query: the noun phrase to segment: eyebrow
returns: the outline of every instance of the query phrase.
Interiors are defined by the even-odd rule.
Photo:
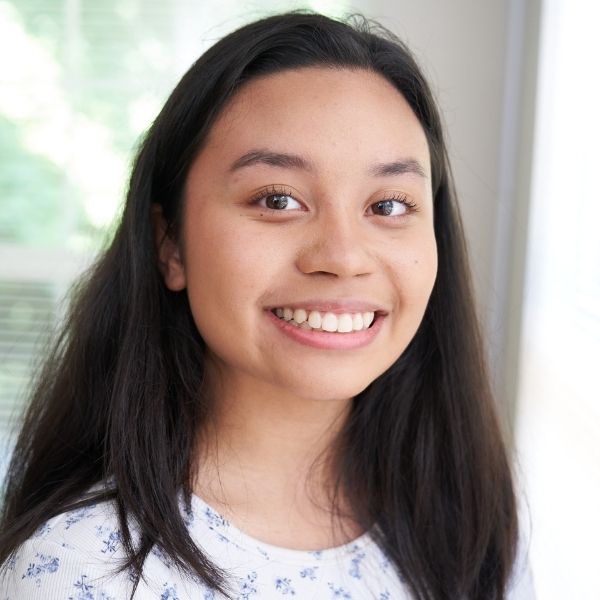
[[[230,166],[229,171],[232,172],[247,167],[259,164],[291,169],[298,169],[313,173],[317,170],[313,162],[306,158],[295,154],[275,152],[270,150],[262,149],[255,149],[246,153],[239,158]],[[407,174],[414,174],[425,178],[426,174],[422,165],[415,159],[410,158],[403,160],[399,160],[387,163],[379,163],[372,166],[368,171],[370,175],[380,177],[393,176]]]
[[[258,164],[264,164],[277,167],[290,168],[304,170],[310,172],[316,171],[314,164],[309,160],[298,155],[286,153],[281,153],[268,150],[259,149],[257,150],[252,150],[239,158],[231,165],[229,171],[232,172],[242,168]]]
[[[372,176],[390,176],[408,174],[414,174],[424,178],[426,178],[426,174],[422,165],[416,159],[408,159],[404,160],[400,160],[388,163],[383,163],[373,166],[369,171]]]

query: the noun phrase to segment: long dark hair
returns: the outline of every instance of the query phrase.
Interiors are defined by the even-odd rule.
[[[362,69],[381,74],[400,91],[418,118],[429,142],[433,182],[435,231],[439,260],[437,279],[422,322],[412,342],[396,363],[353,400],[352,409],[340,438],[339,485],[349,497],[357,520],[367,527],[377,522],[374,534],[417,600],[504,598],[514,560],[518,530],[511,470],[494,408],[474,306],[464,240],[438,112],[427,83],[405,45],[378,25],[356,17],[342,23],[317,14],[301,12],[272,16],[245,26],[216,43],[185,74],[148,132],[135,160],[124,214],[111,244],[74,290],[69,316],[36,382],[7,475],[0,541],[0,564],[50,516],[105,497],[115,500],[129,563],[139,578],[148,552],[156,543],[180,567],[199,576],[212,587],[226,593],[226,576],[193,544],[180,512],[179,493],[190,503],[194,444],[212,409],[203,386],[203,341],[194,324],[185,292],[170,292],[160,276],[151,218],[151,203],[160,203],[172,236],[179,236],[183,190],[190,164],[201,149],[216,117],[244,82],[258,76],[310,66]],[[142,536],[135,544],[126,520],[132,516]],[[86,496],[91,485],[108,480],[113,486]]]

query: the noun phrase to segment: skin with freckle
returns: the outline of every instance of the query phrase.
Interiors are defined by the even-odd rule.
[[[420,124],[401,94],[379,75],[359,70],[304,68],[255,79],[240,90],[217,120],[203,149],[192,166],[186,186],[182,244],[176,256],[167,257],[166,283],[172,290],[187,288],[194,320],[209,349],[209,366],[226,398],[256,392],[273,397],[319,400],[347,399],[357,394],[394,362],[412,339],[422,318],[436,277],[437,261],[427,140]],[[378,303],[387,314],[380,332],[367,347],[347,351],[310,348],[286,337],[266,318],[265,307],[280,306],[310,298],[337,299],[350,298]],[[255,147],[309,158],[312,169],[257,163],[230,172],[231,164]],[[411,173],[380,176],[369,174],[372,165],[411,158],[423,166],[424,176]],[[406,197],[416,208],[397,217],[373,213],[373,204],[390,197]],[[255,201],[261,190],[272,193],[274,186],[290,197],[287,210],[267,210],[266,200]]]

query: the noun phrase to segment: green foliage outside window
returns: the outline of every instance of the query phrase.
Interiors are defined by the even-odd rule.
[[[2,201],[0,216],[0,242],[44,246],[64,246],[76,249],[94,247],[114,215],[122,198],[127,167],[137,139],[150,122],[168,90],[178,75],[173,67],[172,46],[177,27],[176,16],[169,3],[124,2],[120,0],[45,2],[38,0],[0,2],[0,36],[3,55],[11,61],[0,73],[0,197]]]

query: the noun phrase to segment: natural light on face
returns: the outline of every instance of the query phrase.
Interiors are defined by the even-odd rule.
[[[192,166],[186,186],[182,249],[184,278],[167,277],[166,284],[174,289],[186,285],[194,319],[225,385],[237,389],[257,388],[304,399],[352,398],[389,367],[406,348],[421,322],[435,279],[437,264],[428,145],[423,129],[401,94],[381,76],[361,70],[304,68],[255,79],[241,89],[214,125],[204,148]]]

